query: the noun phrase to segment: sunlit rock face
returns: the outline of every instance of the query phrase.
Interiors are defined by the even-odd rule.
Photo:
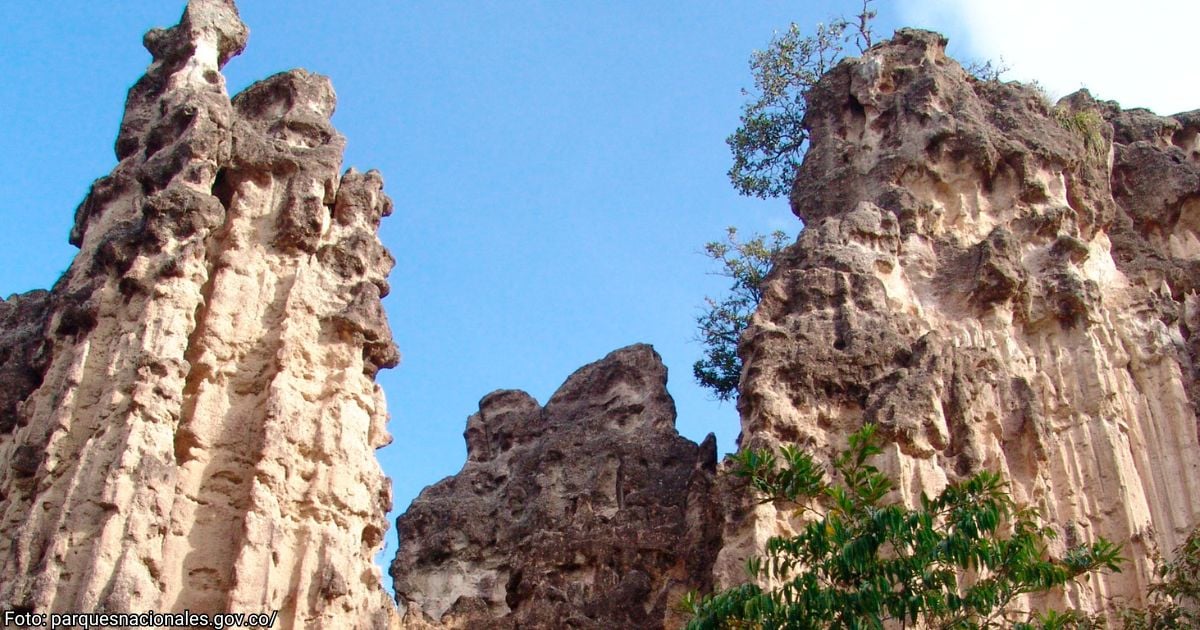
[[[52,291],[15,296],[0,304],[0,587],[0,608],[45,611],[279,611],[276,627],[372,628],[398,621],[372,558],[382,544],[391,492],[373,453],[388,442],[384,397],[373,376],[399,360],[380,303],[393,260],[375,236],[380,219],[392,210],[378,173],[340,172],[344,140],[329,123],[336,99],[328,79],[299,69],[276,75],[229,99],[220,68],[244,47],[248,33],[231,0],[191,0],[178,26],[150,31],[144,40],[154,62],[130,91],[116,146],[118,166],[96,182],[77,211],[71,240],[81,251]]]
[[[813,91],[807,119],[812,143],[792,191],[791,205],[806,227],[765,284],[763,299],[742,342],[742,445],[760,448],[795,442],[828,458],[844,446],[846,436],[867,422],[879,424],[886,441],[884,467],[899,478],[899,496],[910,502],[978,469],[1001,471],[1011,482],[1015,499],[1040,508],[1060,536],[1053,551],[1102,536],[1124,544],[1131,562],[1121,574],[1096,577],[1047,599],[1097,610],[1115,596],[1139,602],[1151,577],[1151,555],[1170,551],[1200,519],[1200,447],[1197,443],[1197,367],[1200,261],[1200,112],[1164,117],[1094,101],[1084,92],[1063,100],[1058,113],[1034,87],[975,80],[945,54],[943,36],[903,29],[891,40],[837,66]],[[728,505],[730,519],[715,572],[719,585],[743,581],[742,560],[769,536],[791,528],[786,513]],[[1067,118],[1089,111],[1093,126],[1082,131]]]
[[[391,569],[399,602],[411,627],[497,628],[657,628],[682,626],[683,619],[672,609],[688,590],[708,588],[719,539],[721,513],[714,499],[715,439],[697,445],[675,432],[675,404],[666,389],[666,369],[652,347],[637,344],[617,351],[573,374],[543,407],[523,391],[503,390],[485,396],[465,429],[468,457],[461,472],[425,489],[397,523],[401,546]]]

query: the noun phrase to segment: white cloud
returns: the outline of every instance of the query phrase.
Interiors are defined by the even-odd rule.
[[[1004,78],[1039,81],[1052,96],[1059,97],[1086,86],[1097,98],[1116,100],[1124,107],[1147,107],[1159,113],[1166,114],[1200,108],[1200,82],[1193,73],[1197,31],[1200,27],[1200,3],[1193,0],[1138,0],[1131,2],[1104,0],[898,0],[899,18],[906,24],[936,29],[948,35],[966,56],[984,59],[1002,59],[1013,69]]]

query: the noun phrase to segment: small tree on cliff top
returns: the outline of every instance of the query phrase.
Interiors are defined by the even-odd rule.
[[[753,98],[743,106],[740,127],[726,139],[735,160],[727,175],[740,194],[762,198],[787,195],[809,141],[802,123],[807,107],[807,92],[843,55],[844,48],[853,41],[862,52],[872,44],[871,22],[877,14],[870,6],[874,0],[862,0],[862,10],[854,19],[838,18],[825,25],[818,25],[816,35],[804,36],[794,22],[785,33],[775,36],[766,50],[754,52],[750,61],[756,88],[743,92]],[[761,297],[760,286],[789,237],[781,231],[766,237],[757,234],[744,243],[737,239],[736,228],[729,227],[725,242],[715,241],[705,244],[705,254],[722,265],[717,273],[733,280],[728,296],[720,300],[706,297],[706,309],[697,319],[699,340],[704,344],[704,357],[692,366],[698,384],[713,390],[718,400],[729,400],[737,397],[742,364],[737,354],[738,341]]]
[[[733,164],[728,173],[731,183],[740,194],[763,198],[787,196],[808,146],[809,135],[802,123],[808,107],[808,94],[822,76],[836,65],[851,49],[863,54],[874,42],[873,22],[877,16],[872,0],[863,0],[860,12],[850,18],[838,17],[825,24],[818,24],[814,33],[807,36],[795,22],[784,32],[774,36],[766,49],[752,53],[750,64],[754,82],[753,90],[742,90],[750,99],[743,105],[739,127],[726,140],[733,157]],[[972,62],[966,66],[966,71],[981,80],[995,81],[1009,68],[1001,61]]]
[[[1010,606],[1019,596],[1058,587],[1095,570],[1119,571],[1119,547],[1103,539],[1069,550],[1062,559],[1049,559],[1045,545],[1055,532],[1039,525],[1036,511],[1018,507],[1006,492],[1006,485],[998,474],[984,472],[949,486],[933,499],[923,496],[917,509],[884,501],[894,484],[868,461],[880,452],[872,424],[850,436],[849,447],[833,463],[838,482],[831,484],[809,454],[785,445],[780,458],[765,452],[746,450],[734,457],[736,475],[746,478],[763,502],[780,502],[796,506],[796,514],[810,517],[797,535],[771,538],[763,556],[748,562],[749,575],[779,585],[765,590],[750,582],[704,598],[688,595],[682,606],[693,616],[688,630],[714,630],[722,628],[791,629],[918,627],[949,629],[1006,628],[1087,628],[1092,621],[1078,612],[1033,614],[1013,612]]]
[[[735,161],[728,174],[732,184],[743,195],[765,198],[787,195],[808,144],[808,134],[802,123],[808,105],[807,94],[817,81],[843,57],[847,46],[854,44],[861,53],[873,44],[872,22],[877,12],[869,6],[874,0],[863,0],[861,12],[852,19],[839,17],[826,24],[819,24],[814,35],[805,35],[794,22],[785,33],[776,35],[765,50],[753,52],[750,63],[755,85],[753,91],[742,91],[752,99],[743,105],[740,127],[726,140]]]

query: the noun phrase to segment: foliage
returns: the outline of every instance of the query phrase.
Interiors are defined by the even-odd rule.
[[[736,475],[746,478],[763,502],[783,501],[796,506],[797,516],[808,515],[808,521],[795,536],[771,538],[762,557],[747,562],[751,577],[776,585],[766,590],[750,582],[701,599],[692,594],[682,605],[692,616],[688,629],[747,628],[875,628],[912,626],[953,629],[996,628],[1079,628],[1091,623],[1078,612],[1033,614],[1012,612],[1009,607],[1019,596],[1060,586],[1094,570],[1119,571],[1119,547],[1103,539],[1069,550],[1061,560],[1047,558],[1046,541],[1054,537],[1052,529],[1040,526],[1035,510],[1018,507],[1006,492],[1006,483],[995,473],[984,472],[949,486],[933,500],[923,495],[917,509],[884,501],[893,488],[891,480],[867,462],[879,452],[873,424],[850,436],[849,447],[833,463],[839,483],[831,483],[810,455],[788,445],[777,455],[747,449],[734,457]]]
[[[734,280],[727,296],[719,301],[706,296],[706,309],[697,319],[699,340],[704,346],[704,357],[693,365],[694,376],[699,384],[713,390],[720,401],[736,398],[742,365],[737,353],[739,339],[761,298],[761,285],[776,258],[789,239],[783,231],[776,231],[768,237],[758,234],[746,242],[739,242],[736,228],[728,227],[725,242],[714,241],[705,244],[705,254],[722,265],[717,274]]]
[[[787,31],[774,37],[765,51],[754,51],[750,62],[755,84],[752,100],[743,105],[740,127],[725,140],[733,153],[734,163],[728,174],[733,185],[743,195],[765,198],[786,195],[790,190],[797,169],[808,145],[808,135],[802,123],[807,108],[807,94],[817,81],[843,57],[846,46],[854,42],[861,53],[871,46],[873,39],[871,24],[877,12],[869,7],[874,0],[863,0],[861,12],[852,21],[843,17],[832,20],[829,24],[818,24],[815,35],[804,35],[796,24],[792,23]]]
[[[754,91],[742,91],[752,99],[743,105],[739,128],[726,139],[735,160],[727,175],[739,194],[763,198],[786,196],[789,192],[802,159],[808,148],[809,136],[802,122],[808,108],[808,93],[821,77],[842,59],[851,45],[861,54],[873,45],[875,36],[871,26],[878,12],[870,6],[875,0],[863,0],[860,12],[851,18],[838,17],[825,24],[818,24],[814,34],[805,35],[795,22],[784,33],[775,35],[766,49],[752,53],[750,64],[754,80]],[[1001,61],[972,62],[965,67],[968,73],[983,81],[995,81],[1010,68]]]
[[[1182,628],[1200,628],[1200,527],[1196,527],[1174,554],[1174,558],[1158,567],[1157,572],[1159,580],[1150,587],[1147,607],[1143,609],[1127,609],[1122,611],[1121,619],[1126,630],[1164,630]]]
[[[1089,155],[1096,159],[1102,159],[1107,148],[1103,133],[1105,121],[1100,112],[1090,109],[1076,109],[1063,105],[1058,105],[1052,111],[1055,119],[1063,129],[1074,134],[1081,139]]]
[[[1032,80],[1027,85],[1035,91],[1045,109],[1049,112],[1053,111],[1056,103],[1059,99],[1058,95],[1052,94],[1046,86],[1037,80]]]
[[[967,73],[979,80],[984,81],[999,81],[1002,75],[1011,69],[1001,57],[998,61],[990,60],[983,61],[975,60],[968,63],[964,68]]]

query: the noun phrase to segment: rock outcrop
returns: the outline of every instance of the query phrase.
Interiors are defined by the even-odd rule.
[[[54,289],[12,297],[0,305],[0,576],[0,608],[42,611],[280,611],[276,627],[370,628],[393,624],[397,617],[372,559],[382,543],[391,490],[372,453],[389,442],[384,399],[373,375],[399,361],[380,302],[393,261],[376,236],[379,220],[392,209],[377,173],[340,172],[344,140],[329,123],[336,99],[328,79],[298,69],[276,75],[229,99],[220,68],[244,48],[248,34],[231,0],[191,0],[179,25],[144,36],[154,62],[130,91],[116,146],[117,167],[95,183],[78,209],[70,239],[81,251]]]
[[[543,407],[523,391],[501,390],[484,397],[465,430],[469,458],[461,472],[426,489],[396,524],[402,544],[391,570],[400,602],[412,627],[507,628],[661,628],[681,625],[672,608],[687,590],[710,586],[712,563],[719,545],[720,511],[714,499],[715,439],[711,436],[699,446],[676,434],[674,402],[666,391],[666,368],[650,346],[636,345],[621,349],[573,374]]]
[[[386,406],[374,374],[399,362],[381,303],[393,261],[376,234],[391,205],[377,173],[340,172],[344,140],[329,123],[336,99],[328,79],[298,69],[273,76],[229,99],[220,68],[245,46],[248,34],[231,0],[191,0],[179,25],[144,37],[154,62],[129,93],[112,174],[97,180],[77,210],[70,239],[81,251],[56,286],[0,301],[0,609],[35,611],[279,611],[279,628],[493,627],[663,628],[681,623],[672,607],[684,593],[741,582],[744,559],[793,526],[792,514],[750,504],[745,490],[718,478],[713,436],[698,445],[678,435],[662,359],[647,345],[626,347],[574,373],[543,407],[521,391],[494,391],[467,422],[468,459],[461,472],[426,489],[398,523],[402,545],[391,568],[399,611],[384,592],[372,557],[381,546],[392,497],[372,451],[388,443]],[[1164,117],[1075,94],[1054,106],[1031,87],[975,80],[945,55],[945,39],[933,33],[903,29],[893,39],[837,66],[810,93],[811,146],[792,192],[792,208],[807,226],[773,271],[740,349],[742,446],[771,448],[789,442],[831,456],[862,423],[877,423],[887,439],[885,459],[906,501],[983,468],[1003,472],[1018,500],[1039,507],[1065,546],[1103,536],[1126,545],[1132,565],[1051,596],[1052,601],[1099,611],[1116,599],[1137,602],[1150,582],[1153,554],[1174,548],[1200,519],[1200,111]]]
[[[1051,599],[1098,610],[1117,597],[1139,602],[1151,577],[1151,555],[1170,551],[1200,519],[1200,446],[1197,441],[1198,261],[1200,257],[1200,112],[1161,118],[1143,110],[1125,111],[1080,92],[1052,106],[1034,87],[976,80],[945,55],[945,39],[933,33],[903,29],[892,40],[838,66],[813,89],[806,121],[812,143],[792,191],[791,206],[806,228],[765,283],[764,296],[739,349],[744,362],[740,405],[743,446],[771,447],[788,441],[831,456],[863,422],[878,423],[887,439],[885,459],[908,501],[982,468],[1007,475],[1017,500],[1039,507],[1060,536],[1059,548],[1103,536],[1125,545],[1132,562],[1121,574],[1096,577]],[[731,511],[716,575],[720,585],[743,580],[742,559],[771,535],[791,528],[788,516],[764,506]]]

